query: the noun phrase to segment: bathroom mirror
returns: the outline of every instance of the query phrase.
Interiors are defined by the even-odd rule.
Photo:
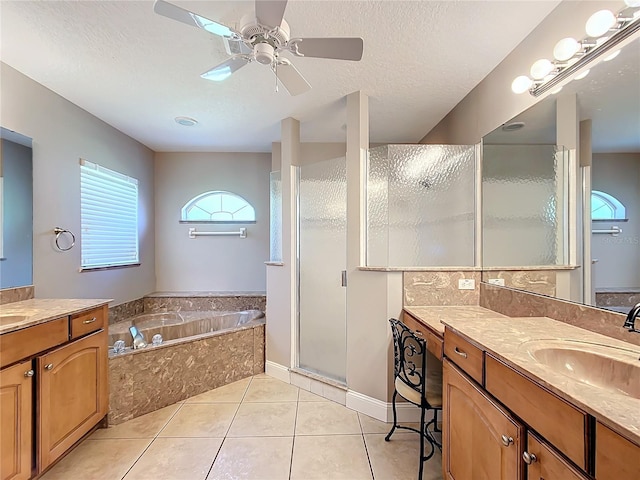
[[[592,66],[586,78],[569,82],[559,93],[548,97],[509,121],[483,138],[484,146],[498,145],[517,150],[520,144],[524,149],[556,144],[556,102],[559,95],[576,94],[580,121],[592,120],[592,168],[585,171],[587,178],[585,184],[591,192],[593,218],[591,235],[589,239],[592,256],[591,274],[593,287],[591,304],[600,307],[625,312],[640,300],[640,183],[640,37],[624,47],[617,56]],[[537,293],[555,295],[555,280],[557,271],[536,272],[532,270],[517,272],[517,268],[513,268],[516,281],[507,286],[534,291],[537,283]],[[507,249],[491,249],[483,254],[483,266],[489,270],[493,267],[516,267]],[[550,161],[545,164],[529,162],[523,172],[531,177],[551,178],[549,167]],[[490,201],[483,209],[483,222],[502,214]],[[486,270],[483,274],[484,281],[497,276]],[[549,231],[547,239],[553,243],[553,232]],[[527,154],[523,152],[511,152],[513,156]],[[533,266],[542,264],[533,262],[522,266]],[[489,165],[489,174],[497,167]],[[509,165],[509,169],[523,166]],[[535,288],[525,287],[527,283]]]
[[[13,131],[0,127],[0,239],[0,289],[31,285],[33,281],[33,208],[32,139]]]

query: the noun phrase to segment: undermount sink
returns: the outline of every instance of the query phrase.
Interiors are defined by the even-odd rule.
[[[579,382],[635,398],[640,400],[640,349],[636,350],[575,340],[534,340],[522,345],[537,362]]]
[[[29,317],[25,315],[16,315],[10,314],[6,315],[4,314],[0,314],[0,325],[5,325],[20,322],[25,320]]]

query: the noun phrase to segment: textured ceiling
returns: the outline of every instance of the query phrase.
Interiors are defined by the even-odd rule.
[[[98,1],[58,2],[1,0],[1,60],[156,151],[271,151],[271,142],[280,140],[280,120],[290,116],[300,120],[302,141],[345,141],[345,95],[360,89],[370,96],[370,138],[373,143],[416,143],[478,83],[560,2],[556,0],[510,1],[320,1],[290,0],[285,15],[294,37],[341,36],[361,36],[364,40],[363,61],[357,62],[293,57],[293,62],[313,87],[311,91],[293,98],[282,88],[275,93],[275,79],[269,68],[253,62],[220,84],[201,79],[200,74],[228,58],[220,38],[153,13],[151,1]],[[235,28],[241,16],[254,10],[254,2],[175,1],[177,5]],[[190,128],[177,125],[173,120],[177,115],[197,118],[200,124]]]

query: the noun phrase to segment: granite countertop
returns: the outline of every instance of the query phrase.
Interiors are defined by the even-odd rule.
[[[444,334],[444,326],[441,321],[458,318],[471,319],[506,318],[506,316],[485,308],[478,306],[405,306],[404,310],[429,327],[442,335]]]
[[[43,323],[61,317],[77,313],[89,309],[101,306],[111,301],[110,299],[31,299],[22,301],[0,305],[0,334],[7,333]]]
[[[607,355],[620,359],[627,363],[637,361],[640,365],[640,347],[609,337],[545,317],[505,317],[486,320],[480,319],[450,318],[442,320],[446,326],[458,332],[484,348],[488,352],[514,368],[532,380],[540,384],[594,417],[603,424],[640,445],[640,400],[616,391],[599,387],[581,382],[537,361],[529,351],[536,344],[532,341],[543,341],[538,345],[543,346],[547,343],[553,347],[553,341],[570,340],[595,344],[587,348],[598,350],[599,345],[613,346],[625,350],[617,353],[614,349],[607,349]],[[585,349],[584,344],[577,344],[575,349]]]

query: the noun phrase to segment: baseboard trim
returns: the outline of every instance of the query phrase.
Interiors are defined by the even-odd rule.
[[[349,389],[346,396],[346,405],[347,407],[374,418],[383,422],[393,422],[393,414],[392,403],[388,403]],[[396,409],[399,423],[418,423],[420,420],[420,408],[412,404],[404,402],[397,402]],[[433,411],[428,411],[425,420],[427,422],[433,418]]]
[[[271,361],[266,360],[265,365],[265,373],[270,376],[287,383],[291,383],[290,373],[289,368]]]

